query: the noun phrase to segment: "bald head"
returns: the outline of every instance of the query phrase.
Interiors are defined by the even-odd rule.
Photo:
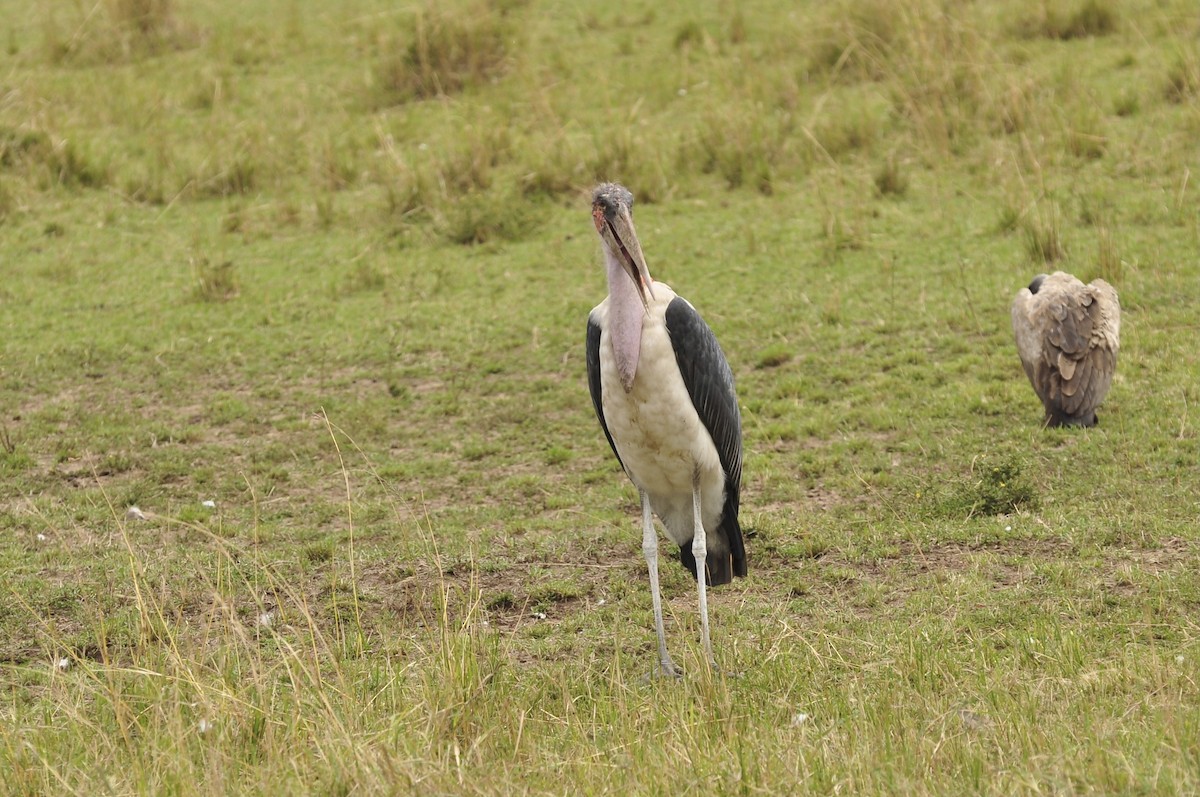
[[[593,194],[593,208],[602,211],[605,218],[611,221],[617,214],[620,209],[624,208],[631,215],[634,202],[633,194],[623,186],[615,183],[602,183],[595,188]]]

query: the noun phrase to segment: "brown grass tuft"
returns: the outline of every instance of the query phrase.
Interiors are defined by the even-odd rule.
[[[1098,276],[1112,284],[1119,284],[1123,276],[1123,266],[1117,246],[1110,229],[1102,225],[1098,230],[1098,255],[1097,260]]]
[[[1200,58],[1192,51],[1181,51],[1168,71],[1164,94],[1169,102],[1180,104],[1200,94]]]
[[[1061,236],[1061,215],[1057,206],[1052,204],[1045,212],[1036,204],[1022,219],[1020,225],[1025,237],[1027,252],[1032,262],[1050,264],[1066,257],[1067,251]]]
[[[874,183],[876,190],[880,196],[903,196],[907,191],[909,182],[907,176],[901,168],[899,161],[893,153],[887,157],[875,174]]]
[[[187,49],[198,45],[201,37],[199,29],[176,16],[173,0],[103,0],[95,6],[84,10],[83,18],[69,27],[72,33],[64,38],[53,18],[48,17],[44,26],[44,45],[48,59],[54,63],[64,62],[93,64],[98,63],[124,63],[174,50]]]
[[[448,240],[461,244],[479,244],[520,239],[536,227],[538,219],[535,208],[513,191],[473,191],[448,203],[442,230]]]
[[[203,302],[225,302],[238,296],[239,290],[233,262],[228,260],[217,263],[211,263],[206,256],[191,261],[194,279],[192,296],[195,300]]]
[[[1118,26],[1117,14],[1110,4],[1094,0],[1086,0],[1073,11],[1068,11],[1060,5],[1043,4],[1038,12],[1021,20],[1016,27],[1017,34],[1027,38],[1043,38],[1065,40],[1104,36],[1115,32]]]
[[[2,222],[13,212],[16,207],[16,199],[10,190],[6,181],[0,179],[0,222]]]
[[[392,105],[409,101],[453,94],[497,79],[509,69],[511,60],[509,48],[514,31],[504,13],[493,4],[485,3],[473,8],[450,10],[432,3],[417,11],[405,45],[396,52],[388,55],[376,66],[375,75],[381,105]]]

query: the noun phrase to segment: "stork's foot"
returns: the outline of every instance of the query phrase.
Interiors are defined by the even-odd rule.
[[[664,663],[666,664],[661,664],[641,679],[645,683],[649,683],[657,679],[682,680],[684,676],[683,671],[671,662]]]
[[[719,675],[725,678],[732,679],[740,679],[743,674],[739,672],[724,671],[714,662],[710,662],[709,668],[714,675]]]
[[[685,672],[671,661],[656,668],[642,678],[643,682],[648,683],[658,678],[677,680],[682,680],[685,676]],[[708,662],[708,670],[711,674],[730,679],[740,679],[744,673],[725,671],[714,662]]]
[[[656,679],[667,679],[679,681],[684,680],[685,672],[672,664],[670,669],[660,666],[641,678],[644,683],[649,683]],[[710,663],[708,668],[710,673],[715,676],[719,676],[726,679],[741,679],[744,673],[724,671],[714,663]]]
[[[731,672],[723,670],[716,662],[715,659],[707,661],[706,671],[714,676],[720,676],[726,678],[740,678],[742,674],[737,672]]]

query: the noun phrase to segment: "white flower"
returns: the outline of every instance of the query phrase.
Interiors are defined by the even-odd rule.
[[[547,614],[543,612],[533,612],[532,615],[535,619],[542,620],[547,619]]]
[[[71,662],[69,658],[65,657],[61,657],[56,663],[56,667],[60,670],[67,670],[71,666]]]
[[[1178,664],[1183,664],[1186,658],[1182,655],[1177,655],[1175,658],[1175,662]]]
[[[135,505],[128,508],[126,514],[126,519],[137,520],[147,520],[147,517],[140,508]]]
[[[595,604],[597,607],[602,606],[606,604],[606,599],[602,598],[601,598],[597,600]]]
[[[268,611],[259,615],[258,620],[258,625],[268,628],[272,626],[274,618],[273,612]]]
[[[198,723],[198,731],[200,734],[204,734],[213,729],[213,724],[210,720],[202,718]]]
[[[202,500],[202,505],[207,508],[213,509],[217,506],[214,500]]]
[[[48,539],[45,534],[39,532],[36,536],[37,541],[41,542],[45,542]]]
[[[810,719],[810,715],[802,712],[794,715],[791,719],[791,724],[793,727],[797,727],[807,723]]]

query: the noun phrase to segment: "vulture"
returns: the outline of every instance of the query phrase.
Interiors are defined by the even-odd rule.
[[[1097,279],[1086,285],[1072,275],[1059,271],[1049,275],[1040,274],[1016,295],[1011,312],[1017,348],[1024,370],[1044,406],[1046,426],[1094,426],[1097,422],[1096,410],[1110,388],[1115,370],[1119,345],[1120,307],[1115,289],[1103,279]]]

